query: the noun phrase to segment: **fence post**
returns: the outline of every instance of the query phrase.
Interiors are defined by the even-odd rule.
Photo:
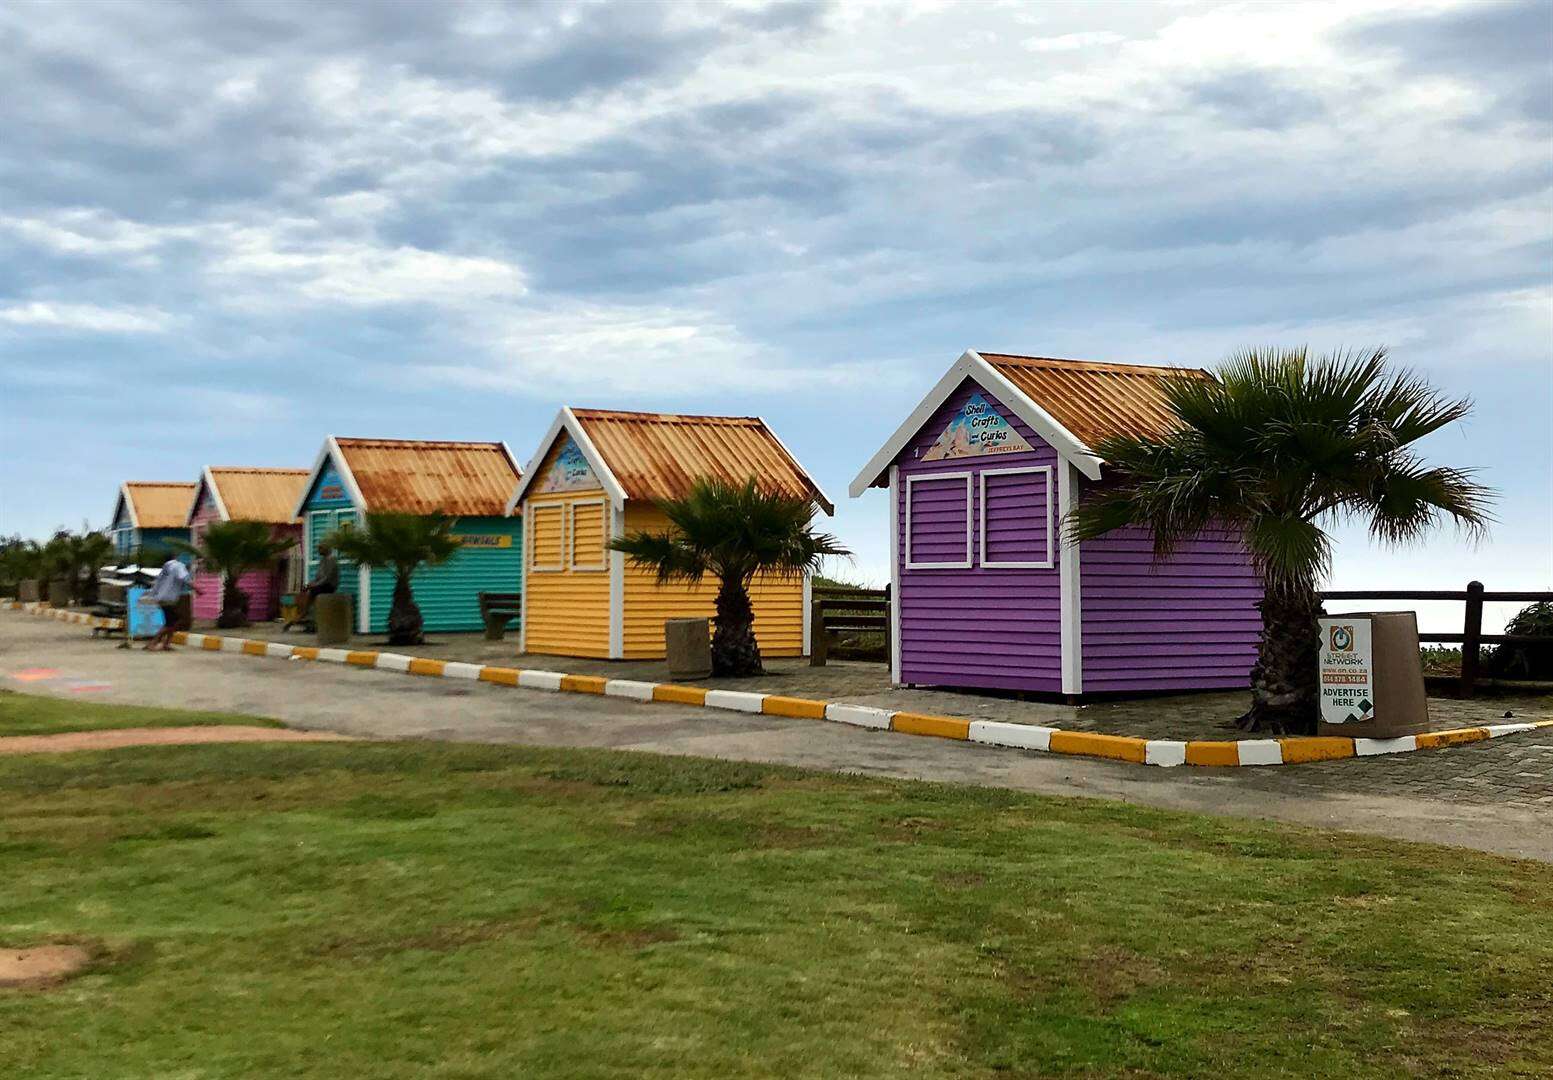
[[[827,661],[828,639],[824,621],[824,601],[817,597],[811,599],[810,612],[810,666],[825,666]]]
[[[892,583],[886,583],[884,587],[884,598],[885,602],[884,621],[885,662],[893,671],[894,650],[896,646],[892,632],[894,624],[893,607]]]
[[[1474,692],[1474,685],[1478,675],[1483,606],[1484,585],[1478,581],[1470,581],[1467,587],[1461,661],[1460,697],[1471,698]]]

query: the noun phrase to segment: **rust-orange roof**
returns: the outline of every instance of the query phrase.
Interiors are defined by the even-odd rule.
[[[310,474],[308,469],[256,468],[211,466],[207,473],[230,519],[257,521],[272,524],[289,524],[297,521],[294,511]]]
[[[197,485],[191,482],[145,482],[131,481],[123,484],[123,493],[130,503],[132,519],[140,529],[182,528],[186,526],[189,508]]]
[[[831,502],[759,417],[689,415],[574,409],[573,414],[629,499],[658,500],[684,497],[697,479],[721,479],[737,483],[753,477],[764,487],[794,497],[815,500],[830,513]]]
[[[1166,404],[1162,389],[1165,380],[1172,377],[1212,379],[1211,373],[1201,369],[1073,360],[980,352],[980,356],[1080,441],[1092,448],[1105,437],[1121,434],[1157,436],[1174,429],[1178,423]]]
[[[456,516],[502,516],[521,474],[502,443],[344,438],[334,439],[369,511],[424,514],[439,512]]]

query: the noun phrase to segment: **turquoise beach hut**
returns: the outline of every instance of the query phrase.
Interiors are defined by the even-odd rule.
[[[329,437],[320,452],[295,510],[303,522],[307,580],[316,572],[319,541],[337,529],[354,525],[368,513],[447,514],[455,519],[452,530],[463,548],[443,565],[419,567],[411,583],[427,631],[459,631],[483,629],[478,597],[481,592],[518,593],[522,582],[521,518],[506,516],[506,506],[518,484],[521,470],[505,443],[345,438]],[[357,633],[385,633],[393,586],[393,571],[353,566],[341,560],[341,592],[353,597]]]

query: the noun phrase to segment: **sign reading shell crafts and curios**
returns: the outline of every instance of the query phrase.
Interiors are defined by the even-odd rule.
[[[951,420],[935,443],[921,458],[926,461],[1031,451],[1032,447],[982,394],[974,392]]]
[[[1364,616],[1341,616],[1319,618],[1321,641],[1319,664],[1320,715],[1323,723],[1335,725],[1367,721],[1375,718],[1375,686],[1371,626],[1369,618]]]
[[[580,449],[571,438],[567,437],[560,447],[538,488],[540,493],[548,493],[598,488],[600,484]]]

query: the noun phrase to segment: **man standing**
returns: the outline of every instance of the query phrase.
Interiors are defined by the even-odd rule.
[[[318,547],[319,557],[313,580],[304,585],[301,591],[298,617],[299,621],[307,619],[314,599],[320,595],[336,593],[339,583],[339,566],[331,547],[326,543],[320,543]]]
[[[180,601],[186,589],[191,588],[191,576],[186,566],[175,557],[169,557],[161,568],[156,580],[143,598],[143,603],[155,603],[160,607],[163,617],[163,626],[145,647],[146,651],[171,651],[171,638],[180,627],[181,618]]]

